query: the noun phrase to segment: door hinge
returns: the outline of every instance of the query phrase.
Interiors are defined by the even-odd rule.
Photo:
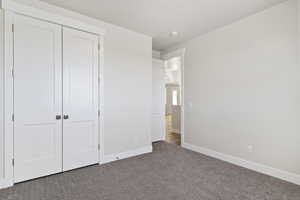
[[[14,121],[15,120],[14,113],[12,116],[12,121]]]
[[[98,110],[98,115],[100,118],[100,110]]]
[[[98,83],[100,83],[100,77],[98,77]]]
[[[101,47],[100,43],[98,43],[98,49],[100,52]]]
[[[100,150],[100,144],[98,144],[98,150]]]
[[[12,76],[14,79],[14,69],[12,69]]]
[[[14,32],[14,24],[12,24],[12,32]]]
[[[12,166],[16,165],[15,164],[15,160],[13,158],[12,160]]]

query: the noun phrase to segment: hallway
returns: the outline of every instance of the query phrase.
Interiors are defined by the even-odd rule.
[[[168,143],[175,144],[180,146],[181,144],[181,134],[176,133],[172,132],[172,115],[166,115],[166,142]]]

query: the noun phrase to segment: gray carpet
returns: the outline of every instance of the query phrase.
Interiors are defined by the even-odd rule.
[[[14,187],[0,191],[0,199],[3,200],[300,200],[300,186],[295,185],[267,176],[224,162],[193,152],[183,149],[177,146],[168,144],[162,142],[154,144],[154,153],[119,161],[101,166],[94,166],[68,172],[18,184]]]

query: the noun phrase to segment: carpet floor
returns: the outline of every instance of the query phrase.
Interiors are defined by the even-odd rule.
[[[118,161],[100,166],[93,166],[55,175],[18,184],[11,188],[0,190],[0,199],[3,200],[300,200],[300,186],[296,185],[240,167],[218,160],[187,150],[175,145],[160,142],[154,144],[154,151],[153,153]]]

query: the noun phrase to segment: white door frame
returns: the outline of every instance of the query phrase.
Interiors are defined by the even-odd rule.
[[[184,114],[185,109],[184,96],[184,62],[185,52],[185,48],[181,48],[164,54],[162,54],[161,58],[165,61],[174,57],[180,57],[181,59],[181,147],[184,143],[184,135],[185,129],[184,124],[185,119]]]
[[[3,182],[1,185],[2,188],[13,186],[14,184],[13,164],[14,154],[13,140],[14,126],[12,118],[14,112],[13,97],[13,79],[12,72],[14,60],[13,53],[13,33],[12,29],[14,21],[14,15],[19,14],[53,23],[91,33],[98,35],[100,48],[99,53],[99,107],[98,105],[100,115],[98,128],[99,132],[99,140],[100,148],[98,161],[99,164],[103,163],[104,153],[104,116],[104,95],[103,76],[104,68],[103,70],[104,44],[103,46],[105,30],[96,26],[86,24],[82,22],[63,16],[51,13],[38,9],[21,4],[9,0],[3,1],[4,15],[5,31],[4,42],[4,81],[4,114],[5,112],[4,121],[4,177]]]

